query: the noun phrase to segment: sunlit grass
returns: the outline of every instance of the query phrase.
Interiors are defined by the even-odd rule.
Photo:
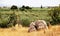
[[[0,36],[60,36],[60,26],[56,25],[55,26],[51,26],[51,28],[49,29],[44,31],[44,30],[35,31],[35,32],[28,33],[28,27],[14,27],[15,30],[12,29],[14,28],[6,28],[4,29],[0,28]]]

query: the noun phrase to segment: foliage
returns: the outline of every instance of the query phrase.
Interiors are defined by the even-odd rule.
[[[25,8],[24,4],[22,7],[23,8]]]
[[[44,8],[42,6],[41,4],[41,8]]]
[[[52,19],[51,23],[56,24],[56,23],[60,23],[60,17],[59,16],[60,12],[60,8],[53,8],[49,14],[50,15]]]
[[[13,5],[12,7],[11,5],[11,10],[17,10],[19,8],[17,6]]]
[[[17,20],[15,13],[14,12],[11,14],[4,14],[0,13],[0,26],[1,28],[5,28],[15,26],[16,22],[16,18]]]
[[[25,9],[23,8],[18,8],[22,11],[25,11]]]
[[[23,22],[25,23],[24,21],[26,21],[28,23],[28,22],[34,21],[40,19],[48,20],[51,17],[46,15],[48,15],[48,10],[50,10],[50,8],[43,8],[43,9],[40,8],[36,8],[35,7],[31,9],[33,9],[32,12],[29,11],[26,12],[25,11],[22,12],[22,11],[17,11],[13,14],[13,11],[0,11],[1,12],[1,17],[2,17],[2,19],[0,20],[0,22],[2,22],[2,23],[0,23],[0,24],[3,24],[4,25],[4,24],[7,24],[7,27],[10,27],[13,26],[13,24],[14,22],[12,22],[14,19],[10,17],[14,17],[14,16],[11,15],[15,15],[15,17],[16,17],[16,14],[19,14],[20,18],[19,19],[21,19],[22,25],[24,25],[24,26],[28,26],[29,24],[27,24],[25,25],[25,24],[23,24]],[[2,22],[2,20],[6,22]],[[23,19],[24,21],[22,21]],[[3,20],[6,19],[6,20]],[[28,20],[25,20],[28,19]],[[35,10],[33,11],[33,10]],[[5,17],[3,18],[3,17]],[[10,21],[10,20],[12,20]],[[3,24],[3,23],[5,23]],[[4,10],[4,9],[3,9]],[[42,11],[41,10],[42,10]],[[16,19],[16,18],[15,18]],[[16,22],[16,21],[15,21]],[[11,23],[10,22],[11,22]]]
[[[10,24],[11,22],[14,27],[16,24],[17,17],[14,11],[10,16],[9,21]]]
[[[4,14],[2,14],[4,15],[0,14],[1,15],[0,22],[0,27],[3,28],[7,28],[7,27],[9,20],[8,16]]]
[[[22,26],[27,26],[25,27],[29,26],[30,22],[30,20],[26,18],[27,19],[23,19],[21,20],[22,22]]]
[[[22,11],[28,11],[26,10],[32,9],[32,8],[28,6],[24,6],[24,5],[20,8],[18,8]]]
[[[27,6],[24,8],[27,9],[28,10],[29,9],[33,9],[31,7]]]
[[[2,16],[1,11],[0,13],[0,19]]]

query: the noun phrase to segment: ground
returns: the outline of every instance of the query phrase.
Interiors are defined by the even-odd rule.
[[[60,36],[60,25],[58,26],[57,24],[56,26],[52,26],[47,30],[43,31],[45,30],[41,30],[28,33],[28,27],[15,27],[15,29],[13,28],[3,28],[5,29],[1,28],[0,29],[0,36]]]

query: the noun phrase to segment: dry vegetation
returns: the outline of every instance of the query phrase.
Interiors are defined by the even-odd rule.
[[[57,26],[51,26],[51,28],[48,28],[50,29],[43,31],[45,30],[36,31],[29,33],[28,32],[28,28],[26,27],[20,27],[8,28],[3,28],[5,29],[1,28],[0,29],[0,36],[60,36],[60,25],[55,25]]]

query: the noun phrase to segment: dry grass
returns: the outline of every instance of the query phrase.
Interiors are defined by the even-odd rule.
[[[18,27],[10,28],[6,28],[4,29],[0,28],[0,36],[60,36],[60,24],[59,26],[57,25],[55,26],[53,26],[49,29],[44,31],[44,30],[37,31],[29,33],[28,32],[27,33],[28,29],[27,27],[21,27],[23,28]]]

